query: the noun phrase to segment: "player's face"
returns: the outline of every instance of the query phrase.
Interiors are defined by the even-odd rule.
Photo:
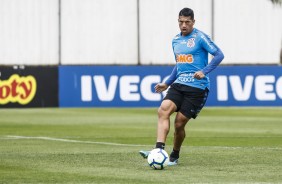
[[[178,23],[179,23],[179,27],[183,36],[185,36],[192,32],[193,31],[193,27],[195,22],[195,20],[192,20],[190,16],[189,17],[183,16],[179,16]]]

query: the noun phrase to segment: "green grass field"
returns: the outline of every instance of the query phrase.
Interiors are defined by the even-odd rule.
[[[66,109],[51,108],[45,109],[0,109],[0,183],[101,183],[122,184],[182,183],[282,183],[282,108],[205,108],[196,120],[190,121],[186,127],[187,135],[181,151],[181,158],[178,166],[168,167],[161,171],[151,169],[138,154],[139,149],[149,150],[154,147],[157,121],[156,108],[136,108],[132,109],[122,108],[117,109],[113,108],[103,109],[94,108]],[[172,150],[173,118],[166,148],[168,153]]]

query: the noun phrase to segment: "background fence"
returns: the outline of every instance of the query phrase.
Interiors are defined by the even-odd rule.
[[[196,22],[195,26],[210,35],[226,54],[223,64],[278,64],[282,40],[282,7],[273,5],[270,0],[238,0],[234,1],[214,0],[107,0],[0,0],[0,65],[70,65],[92,64],[97,65],[110,65],[114,64],[123,65],[174,64],[174,60],[171,45],[172,38],[179,32],[177,20],[179,10],[186,6],[194,9]]]

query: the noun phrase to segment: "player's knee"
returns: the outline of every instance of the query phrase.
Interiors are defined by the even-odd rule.
[[[166,113],[165,109],[161,107],[159,107],[158,110],[158,116],[160,117],[167,116]]]
[[[170,109],[167,108],[163,106],[160,106],[158,110],[158,116],[161,117],[166,117],[166,118],[170,116],[171,112]]]
[[[175,124],[174,122],[175,126],[175,131],[180,131],[178,132],[182,131],[185,131],[185,127],[187,123],[187,122],[190,120],[186,118],[186,117],[178,115],[175,120]]]
[[[158,110],[158,113],[159,117],[168,117],[174,112],[176,108],[174,104],[172,102],[165,100],[165,102],[164,100]]]
[[[179,122],[175,122],[175,131],[183,131],[185,128],[185,124],[187,123]]]

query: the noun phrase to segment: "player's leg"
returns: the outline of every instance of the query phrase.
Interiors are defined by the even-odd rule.
[[[174,112],[175,112],[177,108],[175,104],[170,100],[166,99],[168,100],[163,100],[162,104],[161,105],[158,110],[158,120],[157,137],[156,148],[160,148],[164,149],[165,144],[167,136],[169,132],[170,128],[170,115]]]
[[[185,126],[187,123],[191,118],[195,119],[200,112],[204,105],[206,101],[208,94],[208,90],[203,90],[191,87],[189,87],[185,86],[183,91],[185,91],[185,95],[179,111],[176,116],[175,123],[174,144],[173,150],[171,154],[170,155],[170,160],[169,165],[176,165],[178,161],[180,149],[183,142],[185,138]]]
[[[168,91],[168,92],[161,105],[158,110],[158,118],[157,139],[156,148],[164,148],[166,139],[170,128],[170,115],[174,112],[178,110],[183,100],[183,96],[179,90],[179,84],[172,84]],[[145,151],[141,150],[142,151],[138,151],[143,158],[147,158],[150,152],[151,151]]]
[[[175,128],[174,136],[173,149],[173,150],[170,155],[170,165],[174,165],[177,164],[179,156],[179,151],[180,153],[181,146],[184,140],[186,135],[185,131],[185,127],[190,118],[188,118],[185,116],[180,112],[178,112],[176,116],[174,124]]]
[[[161,105],[158,110],[158,116],[157,135],[157,139],[156,146],[154,147],[164,149],[167,136],[169,132],[170,128],[170,116],[176,109],[176,105],[170,100],[163,100],[163,101],[161,104]],[[151,151],[146,151],[143,150],[139,151],[139,153],[143,158],[147,158],[150,152]]]
[[[185,130],[185,126],[189,120],[191,118],[188,118],[185,116],[180,112],[178,112],[175,119],[175,124],[174,141],[174,149],[176,150],[180,150],[182,144],[184,140],[186,135]]]

